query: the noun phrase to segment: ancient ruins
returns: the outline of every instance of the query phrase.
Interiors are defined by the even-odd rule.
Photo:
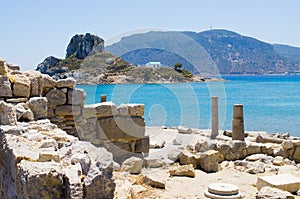
[[[219,131],[218,126],[218,97],[212,97],[212,130],[204,130],[194,129],[182,126],[176,127],[146,127],[144,119],[144,104],[122,104],[118,106],[111,102],[106,102],[105,96],[101,96],[101,102],[96,104],[84,105],[86,95],[84,91],[76,88],[76,80],[69,78],[57,81],[36,71],[20,72],[18,67],[10,65],[1,59],[0,66],[0,198],[135,198],[143,197],[145,193],[151,192],[153,197],[165,193],[160,190],[167,190],[171,185],[167,183],[186,178],[197,179],[198,171],[209,173],[221,172],[229,168],[244,174],[254,175],[268,172],[274,174],[270,176],[257,177],[256,188],[257,198],[269,198],[265,195],[281,193],[290,199],[299,194],[300,178],[293,175],[277,175],[283,167],[287,166],[298,175],[300,167],[300,139],[286,134],[271,135],[264,132],[244,132],[243,105],[234,105],[233,112],[233,131]],[[246,190],[231,184],[208,184],[202,178],[195,183],[203,183],[199,197],[224,197],[247,198]],[[166,198],[176,197],[176,191],[164,196]],[[190,197],[192,193],[186,192],[186,198]]]

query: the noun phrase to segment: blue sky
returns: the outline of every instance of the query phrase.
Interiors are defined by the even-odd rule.
[[[23,1],[11,0],[7,1],[1,0],[0,5],[1,10],[0,25],[0,56],[10,63],[21,65],[23,70],[32,69],[45,58],[51,54],[62,59],[65,55],[66,46],[73,34],[91,32],[107,40],[124,32],[145,28],[158,28],[174,30],[190,30],[199,32],[209,29],[211,24],[214,29],[227,29],[271,43],[281,43],[300,47],[300,0],[243,0],[188,0],[184,1],[174,0],[84,0],[29,0]]]

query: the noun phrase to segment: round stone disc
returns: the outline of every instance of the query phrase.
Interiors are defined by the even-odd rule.
[[[226,183],[212,183],[214,184],[209,184],[208,186],[208,190],[209,192],[214,194],[227,196],[234,195],[238,194],[239,190],[240,189],[236,186],[232,184]]]
[[[240,192],[236,193],[238,194],[232,195],[226,195],[228,196],[215,194],[209,192],[207,188],[204,193],[205,197],[212,199],[242,199],[244,198],[244,194],[243,194]]]

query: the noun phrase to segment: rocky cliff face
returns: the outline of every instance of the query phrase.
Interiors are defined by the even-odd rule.
[[[99,53],[103,52],[104,48],[104,40],[97,36],[93,35],[89,34],[91,33],[87,33],[84,35],[79,35],[77,34],[71,38],[71,40],[67,48],[67,52],[66,57],[67,58],[73,55],[74,55],[79,59],[83,59],[89,55],[90,53],[101,52]]]

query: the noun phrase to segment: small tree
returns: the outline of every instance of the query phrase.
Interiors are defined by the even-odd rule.
[[[174,65],[174,69],[177,70],[181,69],[182,68],[182,64],[180,63],[175,63]]]

